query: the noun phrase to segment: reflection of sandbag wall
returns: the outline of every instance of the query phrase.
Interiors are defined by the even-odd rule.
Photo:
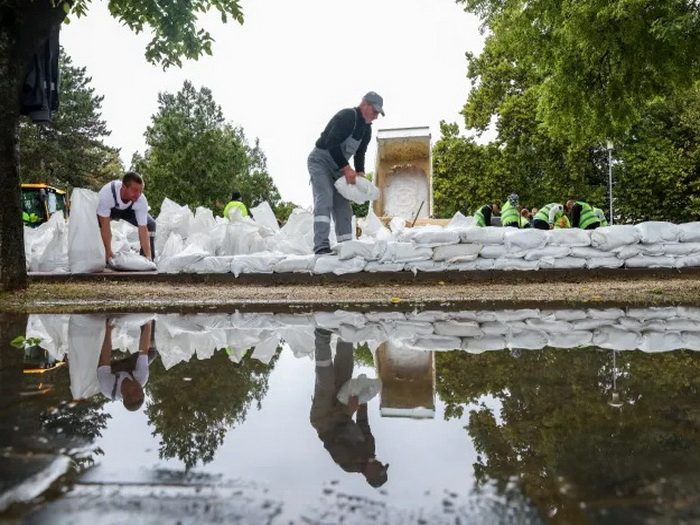
[[[334,332],[345,341],[357,344],[366,342],[375,353],[375,360],[383,385],[392,388],[390,377],[385,377],[384,372],[395,366],[397,355],[429,359],[419,354],[437,351],[461,350],[474,353],[511,348],[523,349],[594,347],[617,350],[636,350],[656,352],[684,349],[700,351],[700,307],[651,308],[555,310],[528,309],[493,311],[429,312],[320,312],[313,314],[264,314],[260,313],[201,315],[152,314],[156,321],[155,340],[163,365],[167,369],[196,355],[198,359],[207,359],[218,349],[226,348],[231,361],[238,362],[251,350],[253,358],[268,364],[282,343],[297,357],[309,358],[313,354],[315,328],[320,327]],[[85,346],[95,347],[95,360],[98,355],[103,318],[92,316],[38,314],[29,316],[26,337],[38,337],[53,358],[60,359]],[[131,349],[138,348],[136,329],[115,338],[115,344]],[[138,316],[133,323],[127,318],[114,318],[117,328],[144,322]],[[421,374],[430,368],[426,363],[421,362]],[[418,405],[430,408],[427,398]],[[432,386],[415,392],[432,392]],[[89,386],[79,388],[80,392],[91,390]],[[387,356],[394,360],[394,365],[387,361]]]

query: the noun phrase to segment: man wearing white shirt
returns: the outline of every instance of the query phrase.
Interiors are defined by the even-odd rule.
[[[111,241],[112,236],[110,224],[111,220],[125,220],[138,228],[138,234],[141,247],[141,255],[153,261],[154,251],[154,244],[156,224],[154,219],[148,213],[149,206],[146,198],[143,194],[144,182],[141,176],[135,172],[127,172],[122,179],[110,182],[104,185],[98,194],[98,199],[97,213],[101,236],[105,250],[107,263],[113,256]]]

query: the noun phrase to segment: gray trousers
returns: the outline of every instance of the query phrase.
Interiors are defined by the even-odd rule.
[[[334,220],[336,237],[338,242],[344,242],[352,239],[352,209],[348,200],[341,196],[335,188],[334,183],[340,172],[330,167],[323,155],[331,156],[326,152],[315,149],[309,156],[307,163],[312,186],[314,205],[314,252],[325,251],[331,248],[329,239],[331,216]]]
[[[352,343],[345,342],[340,340],[337,342],[335,359],[333,359],[330,345],[331,335],[329,331],[316,328],[315,333],[315,369],[316,375],[313,401],[310,416],[311,423],[319,433],[333,430],[333,410],[339,403],[336,398],[338,391],[352,376],[354,365],[354,352]]]

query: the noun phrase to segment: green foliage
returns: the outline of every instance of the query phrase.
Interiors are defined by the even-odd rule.
[[[478,454],[474,469],[479,484],[493,483],[506,496],[517,479],[518,488],[541,509],[555,507],[562,523],[578,522],[581,502],[599,501],[611,497],[620,498],[621,502],[647,490],[650,484],[672,472],[695,472],[700,465],[700,443],[697,438],[700,427],[698,400],[700,393],[700,354],[681,351],[663,353],[618,352],[614,368],[612,352],[589,348],[569,349],[524,350],[517,360],[507,351],[470,355],[462,352],[438,353],[436,359],[438,395],[446,404],[446,418],[458,417],[468,410],[470,414],[468,431]],[[498,414],[480,403],[484,395],[494,398],[501,406]]]
[[[366,217],[369,211],[369,206],[370,202],[368,201],[360,205],[354,202],[350,202],[353,212],[354,216],[358,218]],[[374,172],[367,172],[365,175],[366,178],[371,181],[374,179]]]
[[[213,210],[215,214],[221,214],[233,189],[240,192],[244,203],[251,207],[267,200],[274,211],[280,200],[279,192],[266,170],[266,159],[257,140],[252,148],[249,144],[242,129],[226,122],[221,109],[216,103],[210,90],[203,86],[198,92],[190,81],[185,81],[183,87],[177,94],[159,93],[159,108],[146,132],[147,150],[143,158],[135,157],[133,167],[146,178],[146,194],[155,213],[159,211],[163,198],[167,197],[181,205],[188,205],[193,208],[204,206]]]
[[[562,2],[558,0],[456,0],[479,17],[488,31],[482,60],[472,61],[469,72],[475,87],[470,96],[470,112],[477,112],[477,101],[488,100],[487,109],[493,115],[494,101],[501,101],[519,90],[518,77],[509,73],[509,69],[516,67],[522,76],[529,77],[527,89],[537,89],[537,119],[549,129],[550,135],[567,137],[574,142],[601,142],[608,138],[619,138],[639,119],[641,110],[649,98],[690,86],[700,73],[696,50],[700,45],[700,12],[694,2],[677,0],[661,0],[651,3],[646,0],[592,0],[584,2]],[[538,82],[531,82],[535,74]]]
[[[150,33],[151,39],[147,45],[145,55],[150,62],[162,65],[164,69],[173,65],[182,66],[181,58],[197,59],[204,54],[211,55],[213,40],[209,32],[198,27],[198,18],[213,9],[219,12],[222,23],[227,23],[230,17],[242,25],[244,19],[239,0],[193,0],[186,2],[169,2],[165,4],[156,0],[109,0],[110,14],[137,34],[143,31]],[[85,16],[90,0],[76,0],[72,5],[70,11],[78,17]]]
[[[30,337],[28,338],[24,336],[18,336],[9,343],[14,347],[20,349],[25,349],[30,348],[36,346],[40,344],[42,340],[39,338]]]
[[[268,366],[246,355],[239,364],[231,363],[225,350],[218,350],[211,358],[203,360],[194,358],[187,362],[181,363],[166,372],[158,360],[151,365],[152,373],[146,388],[152,400],[145,411],[150,422],[161,437],[160,457],[164,459],[179,458],[189,470],[200,461],[204,464],[210,462],[229,429],[244,421],[248,410],[254,402],[259,406],[267,391],[268,378],[277,360],[277,355]],[[191,381],[182,381],[187,377]]]
[[[20,178],[25,183],[44,182],[59,187],[85,187],[97,189],[106,182],[118,177],[123,173],[123,167],[119,158],[118,150],[105,145],[102,140],[111,134],[100,114],[103,96],[98,96],[90,86],[91,78],[86,76],[86,69],[73,66],[71,58],[62,51],[60,57],[61,96],[59,110],[54,113],[52,121],[43,125],[34,124],[26,117],[22,117],[20,123]]]

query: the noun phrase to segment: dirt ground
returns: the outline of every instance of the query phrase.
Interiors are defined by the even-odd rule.
[[[242,276],[237,279],[232,276],[113,274],[82,276],[31,276],[29,289],[21,291],[0,293],[0,312],[52,312],[203,311],[282,311],[352,309],[356,310],[438,308],[443,310],[474,309],[587,307],[700,305],[700,271],[680,272],[673,270],[636,272],[622,271],[594,272],[516,272],[471,274],[466,273],[402,275],[358,274],[347,276],[276,276],[268,275]]]

